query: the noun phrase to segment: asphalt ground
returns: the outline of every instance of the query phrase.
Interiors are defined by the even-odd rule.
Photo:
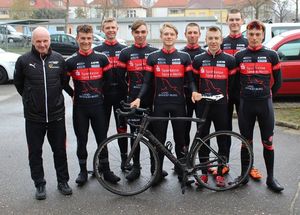
[[[215,214],[252,214],[293,215],[300,214],[300,164],[299,160],[300,146],[300,131],[284,127],[276,126],[274,139],[275,153],[275,174],[277,179],[286,188],[280,195],[268,190],[265,184],[266,173],[263,160],[262,149],[260,142],[258,127],[255,128],[254,141],[255,166],[261,170],[264,176],[260,182],[251,181],[245,186],[231,191],[221,192],[215,192],[205,189],[198,189],[194,186],[188,189],[184,195],[181,194],[180,185],[177,180],[177,176],[172,172],[173,165],[166,160],[164,165],[169,174],[159,186],[150,189],[141,194],[131,197],[121,197],[106,191],[94,178],[90,177],[88,183],[82,188],[76,186],[75,182],[79,169],[76,154],[76,139],[73,131],[71,118],[72,112],[72,106],[70,98],[66,97],[67,148],[70,178],[69,184],[73,189],[73,195],[69,197],[61,196],[56,187],[56,178],[53,163],[52,153],[49,144],[45,141],[43,154],[44,160],[45,177],[47,181],[47,199],[43,201],[37,201],[34,197],[35,189],[31,180],[29,170],[21,99],[11,85],[1,85],[0,90],[0,182],[0,214],[105,214]],[[89,157],[89,169],[92,169],[92,160],[96,145],[92,132],[90,132],[88,145]],[[173,141],[171,128],[168,132],[168,140]],[[115,130],[112,123],[109,134],[114,134]],[[236,118],[234,124],[234,130],[238,131]]]

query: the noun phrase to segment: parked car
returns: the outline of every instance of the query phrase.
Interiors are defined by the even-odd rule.
[[[275,37],[265,44],[268,48],[272,49],[277,51],[281,62],[281,66],[283,82],[282,86],[279,91],[277,95],[300,95],[300,29],[294,30],[285,32]]]
[[[7,52],[0,48],[0,84],[3,84],[13,79],[14,70],[15,68],[15,64],[17,60],[20,55],[15,53],[9,52]]]
[[[265,33],[264,44],[265,44],[271,40],[274,37],[284,32],[292,30],[300,29],[300,23],[264,23],[265,27]],[[243,25],[242,28],[242,33],[245,38],[246,38],[246,26],[248,25]]]
[[[104,41],[105,39],[105,34],[102,32],[96,32],[93,34],[95,34],[103,38]],[[124,39],[118,38],[117,39],[117,40],[120,44],[127,45],[127,43]]]
[[[11,43],[16,42],[22,42],[26,40],[26,37],[21,32],[17,32],[15,28],[10,25],[2,24],[4,25],[0,25],[0,41],[3,42],[7,42]]]
[[[69,56],[70,55],[71,55],[77,51],[79,47],[77,43],[76,38],[74,35],[61,33],[56,33],[58,34],[52,34],[50,35],[51,41],[51,46],[50,44],[51,49],[63,55]]]
[[[93,36],[93,44],[96,46],[98,46],[102,44],[105,40],[102,36],[99,35],[94,33]]]

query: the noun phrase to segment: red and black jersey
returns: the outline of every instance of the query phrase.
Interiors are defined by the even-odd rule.
[[[208,51],[196,56],[193,62],[193,68],[194,72],[197,76],[199,85],[198,84],[199,89],[198,91],[203,95],[210,96],[212,95],[223,94],[224,98],[217,102],[220,103],[227,103],[228,88],[232,86],[232,80],[234,80],[234,75],[236,72],[236,66],[234,57],[219,50],[215,55],[212,55],[210,51]]]
[[[119,67],[121,73],[127,74],[128,90],[128,94],[130,102],[137,98],[141,88],[147,64],[146,63],[147,57],[148,59],[149,54],[157,50],[157,48],[152,47],[147,44],[141,45],[134,44],[129,47],[122,50],[119,57],[118,67]],[[152,103],[153,95],[153,91],[152,93],[150,89],[147,94],[143,100],[143,103],[149,104]],[[146,102],[145,103],[145,99],[150,101]]]
[[[94,48],[95,51],[100,52],[104,54],[108,57],[111,64],[111,68],[106,74],[106,81],[104,87],[104,94],[107,95],[116,95],[123,94],[128,91],[127,90],[127,85],[124,74],[120,74],[117,65],[118,65],[119,57],[121,50],[125,48],[126,46],[119,43],[115,40],[111,42],[112,41],[105,40],[105,42],[101,45]]]
[[[66,61],[66,67],[68,74],[72,77],[74,85],[74,90],[73,94],[74,98],[74,105],[94,105],[103,103],[103,95],[104,73],[108,71],[112,67],[108,59],[104,54],[96,52],[92,50],[86,53],[79,51],[69,57]]]
[[[274,79],[274,83],[272,87],[272,94],[276,93],[281,86],[282,79],[281,78],[281,72],[279,58],[276,52],[261,46],[254,49],[248,46],[248,48],[243,50],[239,52],[235,55],[239,73],[240,73],[241,98],[248,99],[260,99],[269,98],[271,95],[271,76],[273,75]]]
[[[193,77],[190,57],[187,53],[179,51],[175,49],[170,50],[162,49],[151,53],[147,59],[147,63],[146,72],[144,77],[144,81],[140,92],[138,97],[142,99],[151,86],[153,80],[154,78],[154,86],[155,90],[154,97],[154,104],[168,104],[172,103],[181,104],[185,104],[184,85],[185,79],[188,80],[192,92],[197,91],[193,81]]]
[[[245,39],[241,33],[240,34],[234,35],[229,35],[225,38],[223,40],[223,44],[222,42],[221,48],[224,52],[228,54],[233,55],[237,52],[241,50],[246,48],[248,46],[248,42],[246,38]]]

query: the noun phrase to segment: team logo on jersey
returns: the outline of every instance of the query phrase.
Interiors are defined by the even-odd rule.
[[[77,69],[81,68],[85,68],[85,63],[83,62],[78,62],[76,65]]]
[[[116,51],[115,54],[115,56],[119,57],[121,51]]]
[[[265,56],[260,56],[257,58],[257,62],[268,62],[267,59],[267,57]]]
[[[181,62],[179,58],[175,59],[172,59],[172,64],[181,64]]]
[[[166,64],[166,59],[164,58],[158,58],[157,60],[157,64]]]
[[[202,74],[206,73],[205,72],[204,68],[202,67],[201,66],[200,73]]]
[[[231,49],[231,44],[230,43],[227,43],[223,44],[223,49],[228,50],[226,49]]]
[[[91,68],[95,68],[100,67],[100,65],[99,61],[94,61],[92,62],[91,63]]]
[[[131,55],[130,53],[130,60],[138,59],[139,57],[140,56],[136,53],[132,53]]]
[[[236,47],[237,50],[240,50],[245,48],[246,47],[245,44],[237,44]]]
[[[246,62],[252,62],[252,57],[248,56],[243,57],[243,60],[241,61]]]
[[[225,67],[225,61],[217,61],[216,64],[217,67]]]

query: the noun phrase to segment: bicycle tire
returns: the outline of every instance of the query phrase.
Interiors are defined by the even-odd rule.
[[[142,138],[139,144],[140,146],[140,158],[141,172],[140,177],[133,181],[127,181],[126,176],[130,171],[122,171],[120,167],[121,163],[120,148],[119,150],[118,140],[123,139],[127,139],[128,149],[128,155],[131,149],[131,142],[137,137],[130,133],[125,133],[123,134],[117,134],[110,137],[105,140],[100,144],[95,153],[94,156],[93,164],[95,176],[100,184],[106,189],[111,192],[118,195],[125,196],[130,196],[138,194],[144,191],[150,187],[156,178],[159,161],[157,153],[155,149],[147,139]],[[120,181],[114,184],[106,181],[100,167],[101,163],[100,159],[101,153],[104,153],[107,148],[109,166],[111,171],[120,178]],[[151,167],[150,152],[153,156],[154,173],[151,173]],[[132,158],[131,161],[132,164]]]
[[[198,140],[190,155],[190,161],[195,171],[194,176],[199,185],[215,191],[223,191],[232,189],[246,183],[248,179],[248,175],[253,163],[253,154],[252,149],[250,145],[246,139],[239,134],[231,131],[218,131],[208,135],[201,140],[203,141]],[[228,161],[227,156],[221,155],[218,153],[219,148],[217,142],[217,138],[231,138],[231,143],[229,157]],[[223,176],[224,180],[224,186],[216,185],[216,178],[217,174]],[[202,181],[201,178],[204,172],[207,177],[207,182]],[[216,156],[204,143],[209,144],[212,149],[218,154]],[[229,172],[221,172],[224,166],[229,168]],[[208,150],[210,153],[203,153],[203,150]],[[202,168],[200,163],[200,159],[202,159]],[[219,161],[221,157],[224,161]],[[206,159],[207,163],[203,164]],[[243,162],[241,161],[243,156]],[[213,166],[216,169],[212,169]]]

